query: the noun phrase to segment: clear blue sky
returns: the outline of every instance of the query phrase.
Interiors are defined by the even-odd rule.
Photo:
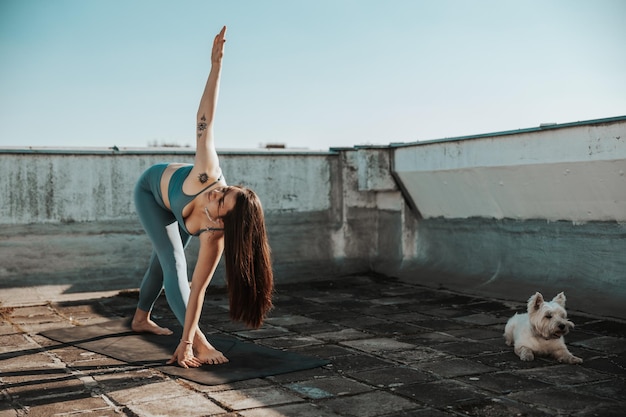
[[[429,0],[222,0],[218,1],[110,0],[0,0],[0,146],[97,146],[142,147],[154,142],[194,146],[195,112],[210,66],[210,47],[214,34],[225,24],[228,30],[216,131],[218,148],[257,148],[260,144],[277,143],[309,149],[424,140],[533,127],[545,122],[561,123],[626,115],[626,0]]]

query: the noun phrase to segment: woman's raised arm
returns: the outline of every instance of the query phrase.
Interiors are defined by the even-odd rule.
[[[191,177],[196,177],[202,182],[206,182],[213,179],[219,175],[219,162],[214,142],[214,138],[213,127],[218,97],[221,68],[225,39],[226,28],[225,25],[215,37],[213,43],[211,57],[211,69],[200,102],[197,115],[196,126],[197,144],[193,171]]]

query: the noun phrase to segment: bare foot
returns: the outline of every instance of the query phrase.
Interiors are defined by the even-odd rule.
[[[139,320],[133,319],[131,326],[132,330],[136,332],[143,333],[151,333],[159,335],[170,335],[174,332],[169,329],[170,328],[160,327],[149,318],[144,320]]]
[[[208,348],[203,346],[199,349],[195,349],[197,350],[195,354],[196,358],[203,363],[208,364],[216,365],[226,363],[230,361],[219,351],[213,348]]]

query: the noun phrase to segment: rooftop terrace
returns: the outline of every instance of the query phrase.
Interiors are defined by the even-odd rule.
[[[221,161],[229,182],[253,186],[264,203],[277,284],[276,309],[262,329],[250,332],[227,319],[222,268],[218,268],[205,303],[201,326],[210,334],[227,334],[253,343],[324,358],[330,364],[316,369],[210,387],[163,373],[148,365],[133,365],[42,337],[40,331],[93,324],[131,315],[136,303],[135,292],[149,258],[150,244],[137,221],[130,195],[136,178],[151,162],[192,161],[192,150],[68,149],[0,149],[0,260],[0,417],[97,415],[102,416],[399,416],[622,416],[626,400],[626,134],[626,117],[621,117],[420,143],[307,152],[301,150],[221,151]],[[565,365],[548,358],[522,363],[502,339],[504,324],[536,290],[548,297],[565,290],[575,330],[565,338],[572,352],[584,359],[583,365]],[[162,299],[156,313],[165,324],[174,320]],[[187,252],[190,269],[195,262],[194,243]]]
[[[207,296],[201,326],[207,333],[228,334],[254,343],[327,359],[331,364],[320,368],[216,386],[207,386],[166,375],[150,367],[129,364],[71,346],[56,343],[37,334],[43,330],[99,323],[132,314],[136,301],[132,292],[98,299],[55,302],[33,306],[2,309],[0,332],[0,376],[3,400],[0,404],[0,416],[202,416],[236,417],[265,416],[445,417],[460,416],[622,416],[626,401],[626,323],[578,312],[569,312],[577,328],[566,337],[571,352],[584,359],[583,365],[567,365],[545,358],[523,363],[502,340],[503,325],[514,312],[523,312],[525,305],[430,288],[380,276],[358,275],[306,284],[278,285],[275,312],[261,330],[250,331],[228,320],[225,293],[214,288]],[[154,312],[165,323],[175,320],[162,299]]]

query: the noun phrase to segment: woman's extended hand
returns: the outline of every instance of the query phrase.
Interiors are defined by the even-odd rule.
[[[217,63],[218,65],[221,61],[223,56],[224,44],[226,40],[225,37],[226,30],[226,26],[224,26],[219,33],[215,36],[213,44],[211,59],[212,63]]]
[[[193,352],[193,348],[191,344],[181,341],[178,346],[176,350],[170,359],[166,364],[179,363],[177,364],[184,368],[195,367],[193,368],[202,366],[202,361],[195,357]]]

